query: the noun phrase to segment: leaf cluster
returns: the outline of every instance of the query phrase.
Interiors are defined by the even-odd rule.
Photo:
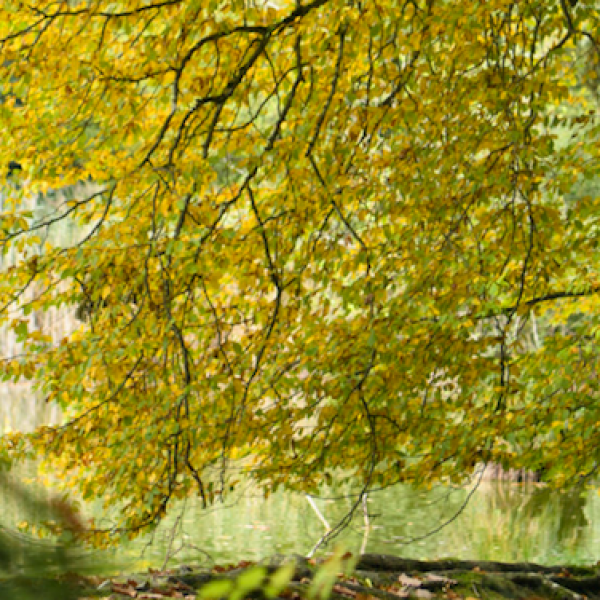
[[[0,220],[3,274],[0,283],[0,317],[8,342],[1,375],[6,381],[35,380],[44,398],[63,407],[64,423],[2,438],[1,452],[12,459],[40,454],[88,499],[100,499],[117,514],[111,527],[92,527],[88,537],[100,546],[158,523],[174,499],[197,495],[206,506],[220,499],[245,476],[255,479],[268,494],[282,486],[313,493],[327,476],[357,484],[362,491],[402,482],[463,481],[479,462],[542,470],[549,481],[566,486],[588,480],[597,472],[600,412],[597,380],[599,199],[594,189],[578,198],[575,212],[568,198],[580,181],[598,175],[598,121],[584,93],[569,80],[571,60],[582,43],[597,48],[598,12],[591,2],[489,0],[484,3],[314,1],[241,6],[193,0],[52,3],[38,0],[16,10],[14,2],[0,2],[1,163],[22,166],[6,189]],[[60,224],[72,235],[68,241],[54,234]],[[556,136],[567,128],[568,140],[559,144]]]

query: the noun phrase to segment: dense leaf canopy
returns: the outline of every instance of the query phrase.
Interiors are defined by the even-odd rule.
[[[370,489],[401,482],[462,481],[478,463],[493,462],[541,470],[548,481],[567,486],[592,476],[599,466],[600,440],[596,339],[599,331],[598,199],[593,181],[600,169],[594,83],[598,71],[600,14],[594,1],[512,0],[321,0],[256,4],[214,0],[12,1],[0,1],[1,164],[19,163],[7,178],[0,232],[5,258],[0,288],[1,319],[19,339],[20,351],[1,363],[5,380],[35,379],[44,395],[64,408],[64,424],[3,438],[7,458],[41,453],[85,496],[121,506],[119,527],[134,533],[162,517],[171,499],[198,493],[207,504],[223,496],[241,472],[256,479],[268,492],[282,485],[309,492],[331,477]],[[35,315],[57,308],[79,314],[81,322],[60,339],[36,328]],[[77,232],[68,244],[51,236],[62,221]]]

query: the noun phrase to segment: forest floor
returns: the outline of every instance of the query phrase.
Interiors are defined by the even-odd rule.
[[[17,595],[11,594],[11,600],[23,598],[40,600],[65,598],[82,600],[92,598],[109,598],[113,600],[128,598],[160,600],[166,598],[229,598],[261,600],[274,596],[264,591],[282,563],[293,561],[295,565],[288,584],[276,592],[276,597],[288,600],[319,600],[325,588],[331,589],[330,600],[395,600],[402,598],[432,600],[580,600],[600,598],[600,574],[596,567],[545,566],[529,563],[510,563],[452,560],[420,561],[379,554],[366,554],[354,559],[349,553],[342,558],[355,563],[351,576],[334,573],[328,578],[318,574],[326,571],[327,559],[311,560],[301,557],[275,557],[261,563],[263,569],[257,569],[254,563],[245,562],[235,565],[216,567],[210,570],[188,566],[166,571],[150,571],[144,574],[114,577],[66,575],[60,583],[47,580],[28,581],[27,590],[19,586]],[[2,592],[10,590],[7,585],[23,585],[16,582],[10,584],[6,580],[0,584],[0,598],[9,598]],[[64,595],[53,595],[52,585],[69,586]],[[207,583],[220,581],[224,587],[211,583],[213,589],[208,595],[200,591]]]

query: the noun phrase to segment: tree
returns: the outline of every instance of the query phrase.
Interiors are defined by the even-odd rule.
[[[0,286],[1,317],[22,343],[22,352],[3,361],[4,379],[35,378],[41,391],[64,409],[65,424],[3,438],[3,452],[12,459],[40,453],[87,497],[122,506],[118,529],[133,535],[161,518],[172,499],[198,494],[207,505],[223,495],[241,470],[270,492],[280,486],[314,492],[324,478],[355,482],[364,490],[402,482],[461,481],[479,463],[490,461],[543,470],[548,481],[567,486],[596,474],[599,456],[597,352],[590,340],[598,337],[598,197],[578,197],[576,211],[567,210],[564,198],[580,179],[598,175],[598,122],[585,86],[575,87],[572,59],[580,42],[597,50],[598,12],[594,2],[488,0],[470,3],[435,0],[388,2],[325,0],[264,5],[186,0],[53,3],[35,0],[27,5],[0,2],[2,107],[0,163],[18,162],[20,186],[10,186],[1,223],[4,251],[14,248],[20,260],[4,271]],[[78,307],[84,320],[71,334],[57,341],[32,326],[32,315],[51,307]],[[70,245],[51,243],[43,238],[61,220],[78,225],[79,238]],[[32,194],[67,188],[41,215],[25,207]],[[554,320],[537,345],[522,345],[535,316]],[[566,144],[554,144],[561,126],[573,134]],[[585,313],[585,321],[561,328],[576,313]],[[92,529],[95,542],[105,543],[110,533]]]

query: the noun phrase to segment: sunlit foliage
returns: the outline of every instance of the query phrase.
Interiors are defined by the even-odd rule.
[[[1,363],[5,380],[36,379],[45,397],[64,408],[64,425],[5,437],[4,452],[16,457],[39,453],[85,498],[120,506],[118,530],[133,534],[161,519],[172,499],[198,494],[207,505],[223,496],[241,472],[256,479],[267,493],[282,485],[309,492],[331,477],[369,488],[405,482],[460,481],[479,463],[489,461],[541,470],[545,479],[566,486],[592,476],[598,468],[600,434],[596,342],[599,330],[598,197],[592,192],[571,196],[599,171],[595,96],[582,79],[597,66],[599,12],[593,0],[375,1],[320,0],[261,4],[208,0],[28,2],[0,1],[0,80],[2,87],[0,164],[19,163],[8,178],[0,231],[4,251],[21,257],[0,278],[1,318],[17,335],[23,351]],[[77,308],[81,325],[59,341],[34,328],[33,315],[54,306]],[[57,189],[69,190],[40,214],[26,208],[28,197]],[[78,227],[74,243],[53,243],[47,234],[61,220]],[[92,533],[100,544],[111,534],[98,526]],[[588,57],[591,67],[579,68],[576,58]]]

